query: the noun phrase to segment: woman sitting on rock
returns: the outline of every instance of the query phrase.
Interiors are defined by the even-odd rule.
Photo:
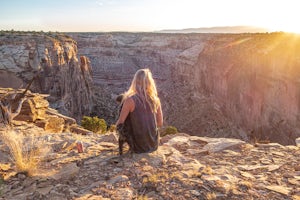
[[[151,71],[148,69],[139,69],[135,74],[131,84],[127,92],[124,93],[123,106],[119,118],[116,123],[116,127],[120,124],[124,123],[125,119],[128,118],[131,124],[132,129],[131,133],[133,145],[131,150],[135,153],[143,153],[155,151],[158,147],[159,142],[159,138],[158,127],[161,127],[163,124],[163,117],[160,100],[158,96],[155,83],[153,79]]]

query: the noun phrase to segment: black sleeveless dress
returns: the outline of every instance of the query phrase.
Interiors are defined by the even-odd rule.
[[[131,123],[133,144],[133,152],[138,153],[142,153],[151,152],[157,150],[159,142],[159,137],[156,124],[155,115],[151,110],[151,109],[147,102],[145,106],[141,99],[138,95],[135,95],[131,97],[134,101],[135,105],[134,111],[129,113],[128,118],[128,119]]]

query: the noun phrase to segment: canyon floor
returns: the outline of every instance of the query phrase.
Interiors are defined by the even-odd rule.
[[[238,139],[222,138],[213,138],[192,136],[182,133],[162,137],[158,150],[152,153],[118,155],[117,133],[111,132],[102,135],[96,134],[80,135],[66,132],[60,133],[51,133],[30,123],[16,121],[13,130],[1,129],[1,134],[23,135],[23,147],[27,147],[27,151],[38,148],[40,155],[38,168],[29,175],[18,171],[12,159],[8,146],[0,139],[0,174],[2,178],[0,182],[0,199],[35,199],[72,199],[76,200],[91,199],[171,199],[288,199],[296,200],[300,199],[300,146],[283,146],[277,143],[259,144],[249,144]],[[76,146],[78,140],[82,141],[84,149],[83,153],[78,153]]]

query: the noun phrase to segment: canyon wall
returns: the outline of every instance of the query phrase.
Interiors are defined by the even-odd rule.
[[[245,140],[264,141],[272,141],[284,144],[293,144],[295,138],[300,136],[299,125],[300,88],[299,84],[300,58],[299,54],[300,42],[298,35],[282,33],[248,34],[169,34],[147,33],[43,33],[1,32],[0,37],[0,86],[18,88],[25,85],[31,80],[33,76],[38,75],[30,89],[34,92],[51,94],[48,98],[51,106],[64,114],[80,120],[83,115],[97,115],[110,123],[115,123],[117,116],[118,106],[114,99],[116,95],[126,91],[137,69],[146,67],[151,69],[158,87],[158,92],[162,102],[165,124],[176,126],[180,131],[199,136],[224,137],[233,137]],[[77,51],[82,56],[78,58]]]
[[[246,34],[167,34],[145,33],[74,33],[68,34],[78,42],[79,53],[90,58],[93,69],[93,77],[96,89],[97,107],[94,111],[99,115],[113,122],[116,116],[116,104],[112,98],[127,89],[134,74],[137,69],[147,67],[151,69],[158,86],[158,91],[162,101],[166,124],[173,125],[180,130],[194,135],[220,137],[234,137],[246,140],[269,141],[275,141],[284,144],[294,143],[294,139],[299,135],[299,117],[298,110],[300,105],[299,91],[300,87],[298,82],[300,61],[299,50],[299,36],[284,33]]]
[[[199,55],[197,63],[199,70],[198,76],[194,73],[189,75],[189,80],[195,81],[201,79],[201,91],[211,95],[215,102],[219,105],[222,112],[234,122],[248,131],[248,135],[252,138],[279,142],[285,144],[292,143],[292,139],[300,135],[299,128],[300,84],[299,80],[300,70],[300,36],[298,35],[279,33],[271,34],[253,34],[233,35],[225,37],[219,36],[206,44],[207,48]],[[184,71],[190,71],[182,64],[179,68]]]
[[[32,91],[46,94],[50,94],[48,99],[52,108],[59,110],[62,113],[80,120],[82,116],[90,114],[93,104],[93,98],[91,70],[90,62],[87,57],[83,56],[78,59],[76,42],[68,36],[59,33],[25,32],[1,31],[0,38],[0,87],[24,88],[33,77],[36,77],[30,89]]]

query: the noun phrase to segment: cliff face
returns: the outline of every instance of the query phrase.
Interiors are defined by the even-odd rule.
[[[299,69],[299,36],[281,33],[265,34],[165,34],[137,33],[77,33],[70,34],[74,39],[64,35],[45,33],[10,33],[6,32],[1,34],[0,47],[0,86],[5,87],[24,87],[36,73],[40,69],[39,75],[30,89],[34,92],[51,94],[48,99],[52,107],[67,115],[80,120],[82,115],[92,113],[106,119],[110,124],[116,121],[117,104],[113,100],[115,96],[127,89],[133,76],[137,69],[147,67],[151,69],[154,75],[162,102],[166,123],[175,126],[180,130],[194,135],[218,137],[233,137],[245,140],[268,140],[286,144],[294,143],[294,139],[300,135],[299,126]],[[77,45],[78,41],[79,53],[84,56],[77,58]],[[86,57],[90,57],[93,69],[92,75],[90,62]],[[96,87],[92,89],[92,78]],[[96,93],[94,102],[93,91]],[[93,110],[93,103],[97,104]]]
[[[221,111],[236,124],[248,131],[248,135],[254,139],[275,141],[284,144],[293,143],[294,138],[299,137],[299,93],[300,86],[298,79],[300,74],[299,63],[300,37],[298,36],[279,33],[275,34],[256,34],[234,35],[225,37],[221,36],[216,37],[206,43],[206,48],[199,54],[197,62],[192,68],[182,65],[178,66],[179,71],[194,71],[182,79],[188,80],[195,86],[200,93],[210,95],[220,108]]]
[[[0,87],[11,87],[15,88],[24,87],[34,76],[38,75],[30,89],[35,92],[50,94],[48,99],[52,107],[58,110],[62,113],[80,120],[82,115],[90,113],[92,108],[92,98],[93,100],[92,87],[91,68],[89,60],[83,56],[78,59],[76,42],[69,37],[61,34],[45,33],[32,33],[2,32],[0,36]]]
[[[207,135],[217,137],[234,137],[246,140],[267,140],[279,142],[283,144],[294,143],[294,139],[299,135],[299,84],[297,78],[299,74],[299,36],[281,33],[263,34],[168,34],[134,33],[79,33],[70,35],[78,42],[79,52],[91,58],[95,87],[99,90],[97,98],[99,103],[96,109],[99,114],[112,119],[116,116],[112,111],[117,109],[111,97],[127,89],[134,74],[137,69],[147,67],[151,69],[154,75],[162,102],[167,124],[173,125],[183,131],[191,134],[203,136]]]

